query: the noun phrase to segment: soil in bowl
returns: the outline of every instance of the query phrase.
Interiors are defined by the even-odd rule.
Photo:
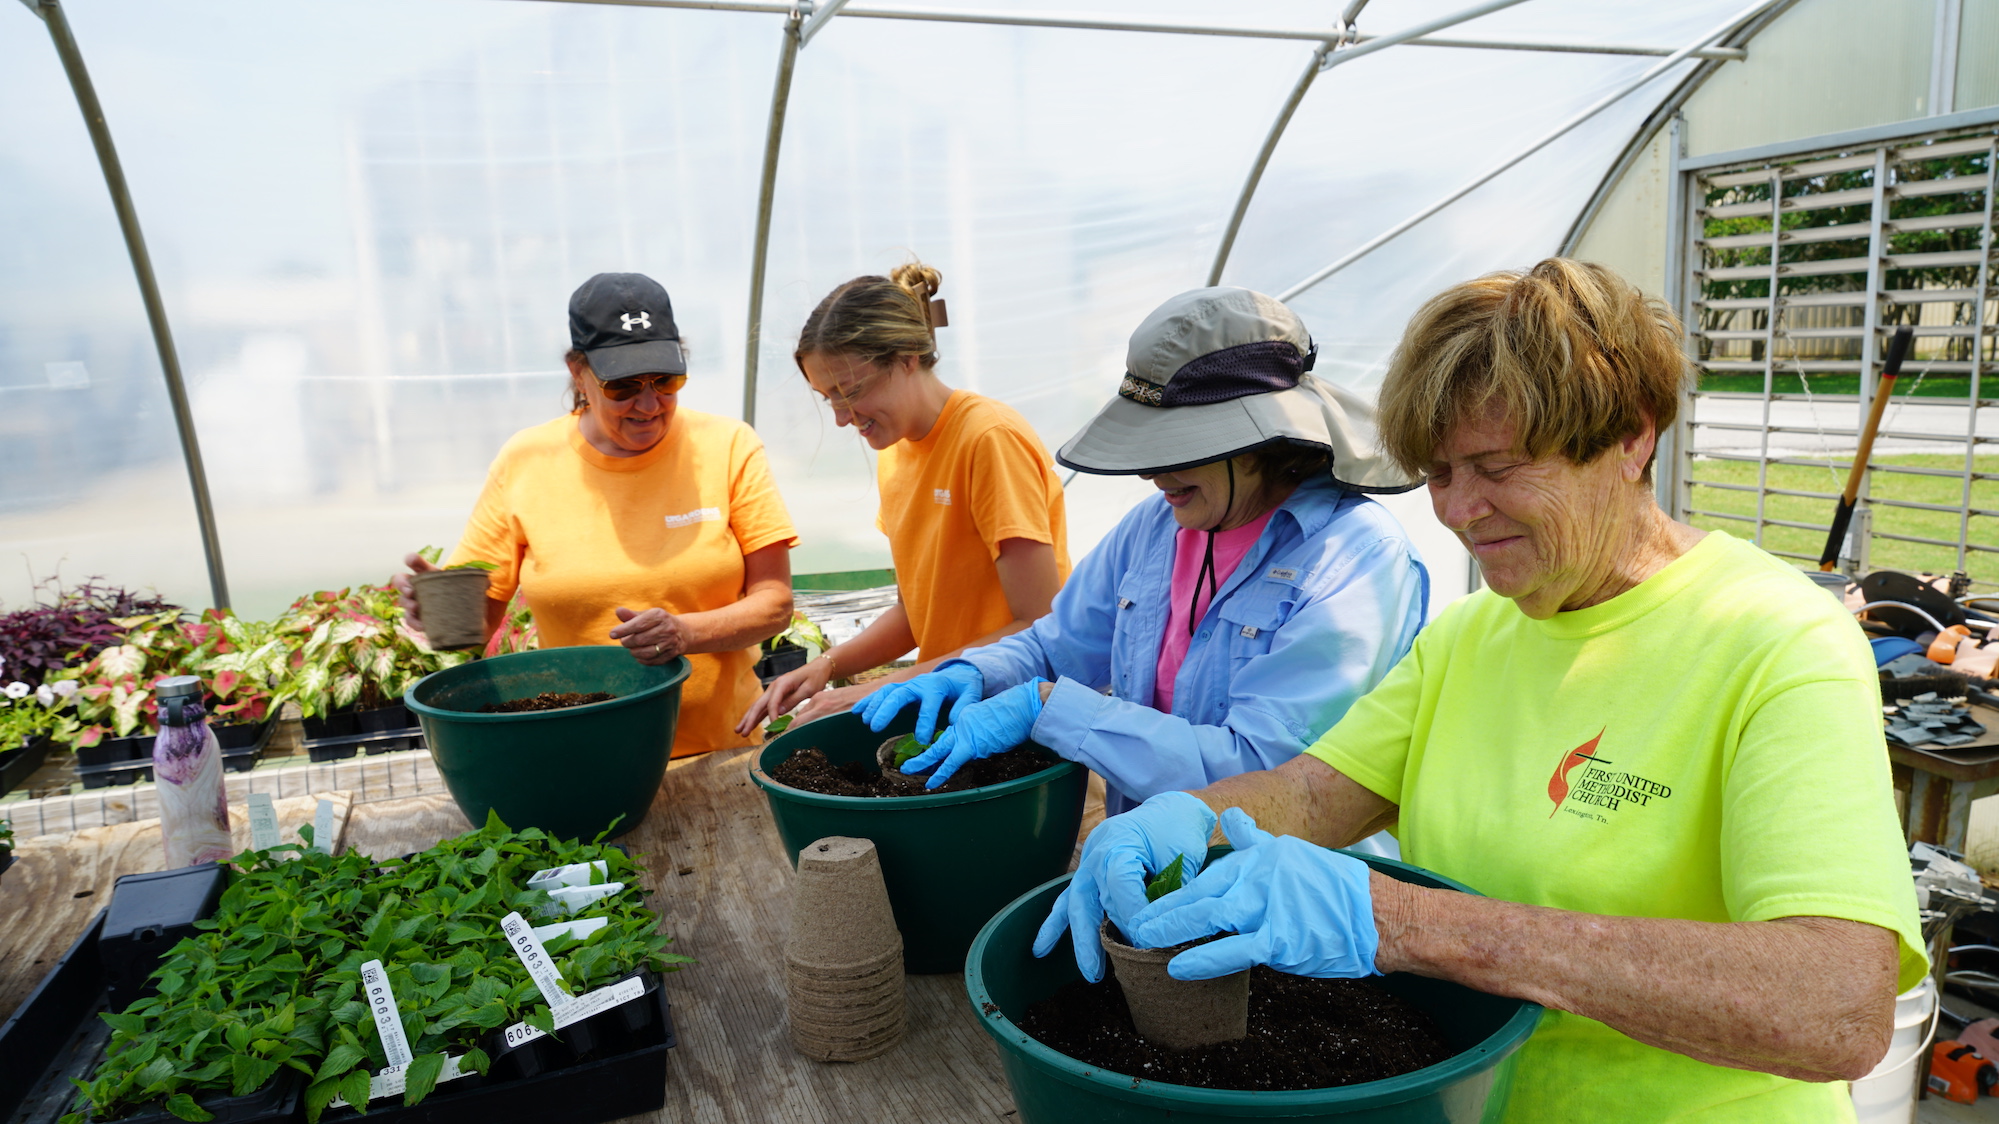
[[[544,692],[534,696],[514,699],[503,702],[485,705],[480,708],[481,713],[519,713],[555,710],[607,701],[617,697],[610,692]]]
[[[858,761],[835,766],[817,746],[801,750],[768,771],[771,779],[787,786],[826,795],[887,798],[932,795],[941,790],[904,790]],[[1059,763],[1058,758],[1038,747],[1026,745],[969,763],[945,787],[952,791],[998,784],[1037,773]],[[969,783],[958,784],[961,778]]]
[[[1434,1021],[1415,1005],[1367,980],[1298,978],[1258,966],[1251,971],[1247,1038],[1179,1051],[1157,1046],[1138,1035],[1114,975],[1097,984],[1071,982],[1046,1000],[1028,1006],[1020,1028],[1049,1047],[1092,1066],[1148,1080],[1215,1089],[1271,1091],[1337,1087],[1393,1077],[1442,1062],[1457,1053]]]

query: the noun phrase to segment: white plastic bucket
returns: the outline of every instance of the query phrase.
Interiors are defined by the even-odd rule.
[[[1911,1124],[1915,1120],[1917,1061],[1929,1047],[1935,1033],[1938,1009],[1934,980],[1926,977],[1918,986],[1897,997],[1893,1036],[1885,1057],[1867,1077],[1851,1083],[1851,1095],[1859,1124]]]

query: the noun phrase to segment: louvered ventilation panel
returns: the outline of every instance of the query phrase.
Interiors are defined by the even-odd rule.
[[[1914,325],[1916,340],[1895,388],[1870,464],[1853,551],[1861,567],[1970,573],[1979,588],[1999,587],[1999,381],[1995,381],[1995,298],[1992,256],[1994,135],[1936,136],[1879,148],[1693,173],[1689,305],[1683,309],[1699,368],[1681,503],[1694,523],[1748,537],[1781,556],[1816,564],[1890,336],[1898,325]]]

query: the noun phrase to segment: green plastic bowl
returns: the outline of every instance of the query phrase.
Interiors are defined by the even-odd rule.
[[[1516,1051],[1537,1026],[1542,1008],[1530,1002],[1491,995],[1450,982],[1399,973],[1375,981],[1419,1006],[1436,1021],[1460,1052],[1442,1063],[1389,1079],[1329,1089],[1270,1092],[1215,1090],[1146,1080],[1086,1065],[1031,1038],[1014,1021],[1030,1006],[1080,977],[1068,936],[1044,959],[1030,952],[1034,934],[1071,876],[1066,874],[1023,895],[990,921],[975,940],[966,967],[966,984],[973,1011],[997,1044],[1022,1124],[1221,1124],[1249,1119],[1336,1121],[1346,1124],[1464,1124],[1499,1119],[1506,1107]],[[1464,885],[1401,862],[1355,853],[1380,873],[1418,885],[1474,892]],[[1209,861],[1229,849],[1215,848]]]
[[[670,759],[683,683],[690,671],[684,657],[663,666],[642,665],[621,646],[577,646],[530,651],[471,661],[424,677],[407,692],[405,703],[418,716],[443,781],[469,820],[478,825],[492,809],[514,830],[536,827],[560,839],[591,839],[617,821],[613,836],[633,831],[645,817]],[[601,692],[617,695],[612,700],[553,711],[503,714],[478,713],[482,706],[550,692]]]
[[[903,939],[905,971],[921,974],[961,971],[968,949],[986,921],[1020,893],[1068,869],[1080,825],[1088,775],[1080,765],[1065,761],[1029,776],[986,787],[923,796],[887,798],[833,796],[796,789],[771,780],[769,771],[802,749],[818,746],[835,765],[858,760],[875,769],[876,749],[885,738],[913,731],[918,708],[909,707],[881,734],[848,712],[791,729],[765,747],[752,763],[751,777],[764,790],[786,851],[795,867],[798,853],[814,841],[830,836],[865,838],[875,842],[896,923]]]

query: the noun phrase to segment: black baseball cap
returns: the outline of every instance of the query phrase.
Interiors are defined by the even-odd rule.
[[[568,307],[572,346],[583,351],[600,383],[646,374],[686,374],[686,366],[667,291],[651,278],[639,273],[600,273],[587,280],[573,293]]]

